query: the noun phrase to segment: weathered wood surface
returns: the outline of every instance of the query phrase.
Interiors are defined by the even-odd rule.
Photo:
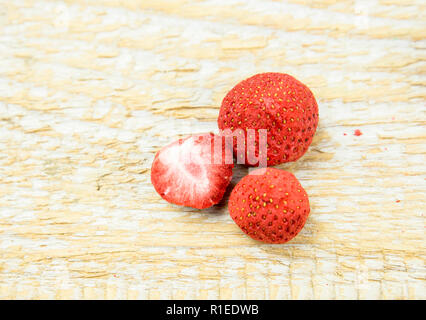
[[[74,1],[0,0],[0,298],[146,298],[248,298],[252,299],[339,298],[425,299],[426,104],[426,4],[423,0],[331,1],[182,0],[168,1],[128,1],[108,0]],[[157,195],[150,183],[150,164],[158,148],[184,134],[218,130],[215,122],[223,95],[237,82],[253,74],[267,71],[287,72],[310,86],[319,101],[320,125],[311,148],[299,162],[278,166],[296,174],[310,195],[312,211],[306,227],[292,242],[282,245],[264,245],[245,237],[228,215],[226,201],[204,212],[170,205]],[[237,167],[233,185],[247,172],[245,168]],[[363,136],[353,136],[354,129],[361,129]]]

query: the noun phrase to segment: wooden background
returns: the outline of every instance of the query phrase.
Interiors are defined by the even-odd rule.
[[[426,93],[426,2],[422,0],[331,1],[189,0],[157,0],[135,1],[102,0],[76,1],[0,0],[0,298],[53,298],[186,299],[192,298],[305,299],[425,299]],[[320,123],[314,142],[302,160],[278,166],[294,173],[308,192],[313,209],[306,226],[298,237],[285,245],[266,245],[247,238],[227,215],[227,198],[218,206],[202,211],[170,205],[161,199],[150,184],[150,167],[154,154],[161,146],[189,133],[217,131],[216,119],[223,96],[239,81],[251,75],[268,71],[289,73],[310,86],[319,101]],[[246,167],[236,167],[233,186],[247,171]],[[364,134],[355,137],[356,128]]]

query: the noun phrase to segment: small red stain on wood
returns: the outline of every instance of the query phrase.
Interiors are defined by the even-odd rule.
[[[396,203],[398,203],[402,200],[396,200]]]
[[[357,128],[354,132],[354,135],[357,136],[361,136],[363,133],[358,129]]]

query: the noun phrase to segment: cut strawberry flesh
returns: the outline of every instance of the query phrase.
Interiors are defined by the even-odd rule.
[[[202,134],[178,140],[170,144],[159,151],[154,159],[151,171],[151,180],[157,192],[167,201],[179,205],[188,206],[200,209],[206,208],[218,203],[222,198],[227,186],[232,178],[232,172],[233,164],[225,164],[223,160],[222,163],[216,164],[212,161],[212,155],[214,136],[213,134]],[[222,159],[224,154],[223,148],[216,152],[222,152]]]

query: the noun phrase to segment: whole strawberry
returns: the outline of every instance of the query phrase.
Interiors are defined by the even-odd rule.
[[[316,131],[319,116],[317,102],[308,87],[289,75],[280,73],[261,73],[253,76],[237,84],[225,97],[222,103],[218,120],[218,125],[221,130],[230,129],[236,136],[245,134],[246,145],[234,144],[234,152],[237,157],[237,148],[242,148],[245,155],[244,162],[248,165],[256,165],[257,161],[252,163],[247,154],[248,148],[254,148],[254,157],[259,157],[259,142],[258,129],[267,129],[267,166],[298,160],[306,152]],[[255,133],[254,139],[256,143],[251,147],[247,140],[247,129],[254,129]],[[238,163],[242,163],[241,159],[237,159]]]
[[[225,161],[226,159],[224,139],[211,133],[195,135],[174,142],[161,149],[156,155],[153,162],[151,170],[151,181],[154,187],[163,199],[171,203],[201,209],[207,208],[217,203],[221,200],[232,177],[233,162],[231,157],[230,161]],[[218,139],[219,144],[215,144],[215,139]]]
[[[290,240],[300,232],[304,225],[310,212],[309,200],[307,194],[294,175],[286,171],[273,168],[268,168],[264,169],[258,169],[254,171],[240,180],[231,193],[228,206],[231,217],[244,232],[254,239],[268,243],[284,243]]]

